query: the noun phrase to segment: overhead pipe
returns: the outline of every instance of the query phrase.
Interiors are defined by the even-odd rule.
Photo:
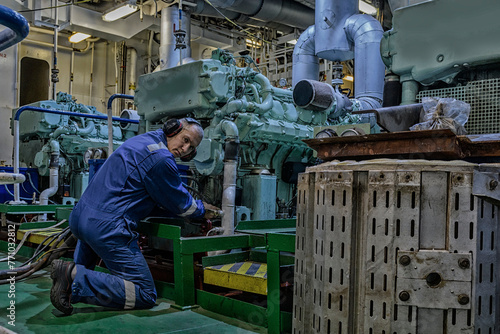
[[[113,133],[112,120],[116,120],[112,116],[112,103],[114,99],[119,98],[129,99],[133,100],[135,96],[123,94],[112,94],[108,100],[107,107],[107,112],[108,140],[108,156],[110,156],[113,152]],[[138,121],[134,121],[136,122],[128,122],[131,123],[138,123]]]
[[[29,32],[29,25],[27,20],[20,14],[5,6],[0,5],[0,24],[6,27],[5,29],[0,32],[0,52],[7,48],[18,43],[28,36]]]
[[[30,106],[24,106],[19,108],[16,112],[14,116],[13,122],[14,132],[14,155],[13,170],[14,174],[19,174],[19,143],[20,139],[19,120],[20,116],[23,112],[27,110],[46,113],[63,115],[80,117],[84,118],[99,119],[108,119],[108,116],[100,115],[79,113],[64,111],[55,110],[36,107]],[[24,202],[20,201],[20,189],[19,184],[14,184],[14,200],[9,203],[12,204],[23,204]],[[113,117],[112,120],[121,122],[139,124],[139,120],[135,120]],[[109,100],[108,104],[109,106],[111,102]]]
[[[252,1],[244,0],[212,0],[211,3],[216,8],[249,16],[252,20],[264,22],[275,22],[284,25],[304,29],[314,23],[314,10],[304,5],[292,0],[256,0]],[[204,15],[205,10],[208,14],[212,11],[209,6],[201,5],[202,0],[197,0],[197,6],[193,13]]]

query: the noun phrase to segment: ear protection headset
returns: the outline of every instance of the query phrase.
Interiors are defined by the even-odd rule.
[[[168,120],[164,123],[163,127],[163,131],[166,137],[169,138],[173,137],[179,133],[180,133],[183,128],[183,126],[180,120],[174,118]],[[180,161],[187,162],[193,159],[196,155],[196,147],[193,151],[188,154],[179,158],[182,160]],[[201,128],[201,124],[196,120],[192,118],[183,118],[190,124],[196,124],[200,126]]]

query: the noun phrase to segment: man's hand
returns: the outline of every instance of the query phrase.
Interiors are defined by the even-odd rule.
[[[205,208],[205,213],[204,218],[207,219],[211,219],[218,218],[222,217],[223,213],[221,209],[213,205],[203,202],[203,204]]]

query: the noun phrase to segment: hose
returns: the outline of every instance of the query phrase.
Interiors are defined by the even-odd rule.
[[[12,255],[9,256],[11,257],[1,258],[0,257],[0,262],[6,261],[10,258],[16,255],[19,250],[26,240],[29,235],[34,232],[38,232],[47,230],[48,229],[57,227],[62,224],[66,222],[66,219],[63,219],[58,223],[52,226],[44,228],[36,229],[34,229],[26,231],[23,237]]]

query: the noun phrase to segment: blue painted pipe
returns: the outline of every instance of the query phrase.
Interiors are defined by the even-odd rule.
[[[112,101],[116,98],[119,98],[132,99],[133,101],[134,97],[135,96],[123,94],[113,94],[113,96],[112,94],[108,100],[107,108],[110,109],[111,109],[112,105]]]
[[[107,108],[108,122],[108,156],[109,154],[110,156],[113,151],[112,132],[113,131],[111,122],[112,116],[112,103],[115,98],[135,99],[133,98],[135,97],[131,95],[119,94],[112,94],[108,100]]]
[[[27,110],[55,114],[73,116],[96,119],[108,119],[108,123],[112,122],[108,118],[108,116],[91,114],[62,111],[30,106],[24,106],[19,108],[14,116],[13,124],[14,128],[14,153],[13,170],[15,174],[19,173],[19,139],[20,135],[19,131],[19,120],[21,113]],[[20,191],[19,184],[14,184],[14,201],[9,202],[12,204],[21,204],[20,197]],[[112,117],[112,120],[115,121],[138,124],[140,122],[137,120],[125,119],[116,117]],[[112,144],[112,134],[108,139]]]
[[[29,25],[26,19],[20,14],[5,6],[0,5],[0,24],[6,26],[7,28],[0,32],[0,52],[7,48],[22,41],[25,37],[26,38],[29,32]]]
[[[14,120],[19,120],[20,114],[25,111],[28,110],[47,113],[64,115],[81,117],[85,118],[100,119],[107,119],[108,117],[104,115],[99,115],[83,113],[79,113],[63,111],[48,109],[30,106],[23,106],[18,109],[14,117]],[[139,124],[139,120],[134,120],[116,117],[112,117],[112,120],[121,122]]]

